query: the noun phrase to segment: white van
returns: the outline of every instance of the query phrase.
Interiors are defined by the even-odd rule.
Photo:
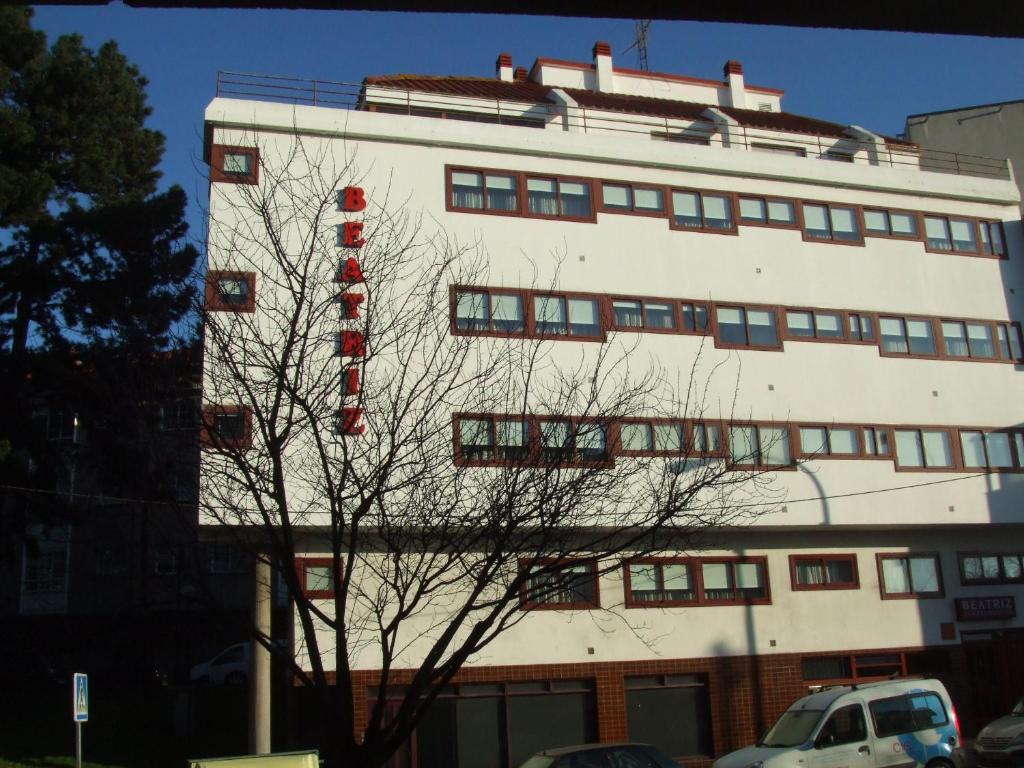
[[[799,699],[777,720],[756,745],[733,752],[717,760],[712,768],[961,768],[963,763],[959,725],[950,697],[942,683],[934,679],[903,680],[831,687]]]

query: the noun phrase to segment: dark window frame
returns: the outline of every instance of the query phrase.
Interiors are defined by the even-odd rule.
[[[853,553],[832,553],[828,554],[789,554],[791,585],[793,591],[859,590],[860,586],[857,555]],[[799,582],[797,566],[802,563],[820,563],[823,573],[828,574],[827,565],[829,561],[850,563],[852,567],[852,580],[847,582],[824,582],[820,584],[806,584]]]
[[[670,229],[679,231],[738,236],[738,225],[736,196],[734,192],[719,190],[679,187],[669,187],[666,200],[666,205]],[[676,193],[697,195],[701,221],[700,226],[689,226],[677,223],[674,197]],[[719,227],[708,225],[709,220],[705,213],[705,203],[703,198],[707,196],[724,198],[728,207],[730,218],[730,227]]]
[[[213,311],[243,313],[251,313],[255,312],[256,294],[256,272],[225,270],[209,270],[206,275],[205,288],[205,307],[207,311]],[[244,302],[236,302],[225,299],[220,288],[222,280],[238,280],[246,284],[248,293]]]
[[[246,405],[238,405],[220,404],[218,405],[206,405],[201,409],[200,432],[200,443],[203,447],[218,450],[234,450],[250,448],[252,444],[253,424],[253,416],[251,408]],[[243,432],[241,436],[236,438],[224,438],[219,436],[215,427],[217,417],[242,415]]]
[[[258,148],[231,145],[213,144],[211,148],[210,159],[210,182],[222,183],[256,185],[259,181],[259,174],[260,154]],[[225,170],[224,165],[226,156],[232,154],[245,155],[249,157],[250,168],[247,173],[238,173]]]
[[[736,207],[738,217],[737,221],[739,226],[752,226],[791,230],[801,230],[799,210],[801,199],[781,196],[770,196],[754,194],[736,193]],[[744,218],[742,214],[742,203],[743,199],[759,201],[764,206],[765,217],[763,221],[758,219]],[[771,219],[768,206],[772,203],[781,203],[791,205],[793,216],[793,221],[789,223]]]
[[[312,599],[331,599],[335,597],[338,583],[341,583],[341,563],[339,563],[339,570],[334,575],[334,588],[323,590],[312,590],[308,588],[308,575],[307,566],[325,566],[329,569],[333,567],[333,559],[329,557],[296,557],[295,562],[296,572],[301,592],[304,597]]]
[[[612,420],[551,415],[529,415],[490,413],[454,413],[452,418],[453,430],[454,462],[459,466],[497,467],[522,466],[576,468],[611,468],[615,465],[617,429]],[[526,444],[520,457],[498,458],[497,425],[498,421],[520,421],[525,423],[527,429]],[[489,425],[491,451],[495,454],[489,457],[468,457],[462,447],[462,420],[486,421]],[[543,446],[542,425],[548,422],[564,422],[570,426],[569,439],[565,460],[555,461],[554,457],[545,455]],[[577,441],[581,428],[585,429],[594,424],[604,432],[604,452],[601,458],[586,458],[581,456]]]
[[[748,605],[767,605],[772,603],[767,556],[756,556],[659,557],[648,557],[627,559],[622,562],[624,585],[624,605],[628,609],[705,606]],[[634,599],[631,586],[630,565],[651,565],[661,567],[668,564],[683,564],[689,566],[690,576],[694,598],[689,600],[666,600],[646,601]],[[707,598],[704,585],[703,564],[731,564],[730,578],[735,596],[731,599]],[[761,566],[761,575],[763,579],[764,596],[748,598],[739,596],[738,591],[735,566],[740,564],[752,564]],[[663,584],[663,576],[658,581]]]
[[[860,205],[849,203],[844,203],[805,199],[801,199],[798,208],[798,218],[803,241],[808,242],[861,247],[865,246],[863,217]],[[825,208],[829,228],[827,237],[817,236],[809,234],[806,222],[805,209],[807,205]],[[840,238],[836,236],[832,218],[833,209],[840,209],[852,211],[854,223],[857,228],[857,238]]]
[[[793,427],[792,423],[782,423],[767,421],[731,421],[724,424],[721,437],[724,453],[733,468],[748,471],[796,471],[798,464],[793,448],[794,442]],[[782,430],[786,437],[789,460],[786,464],[765,463],[764,459],[761,437],[762,429]],[[745,462],[737,461],[732,453],[732,429],[754,428],[757,441],[757,460],[753,462]]]
[[[1008,584],[1024,584],[1024,547],[1016,551],[987,552],[979,551],[973,551],[957,552],[958,569],[961,586],[982,586]],[[997,559],[999,574],[996,578],[967,578],[965,566],[965,560],[969,558],[987,558],[992,557]],[[1016,577],[1006,576],[1003,557],[1015,557],[1021,561],[1021,574]]]
[[[716,348],[727,349],[747,349],[780,352],[784,350],[784,342],[780,328],[778,307],[773,305],[731,303],[726,302],[711,302],[709,306],[709,322],[713,335]],[[719,309],[737,309],[743,312],[743,325],[746,343],[726,342],[722,340],[718,315]],[[773,325],[776,337],[776,345],[754,344],[750,342],[751,336],[749,316],[750,311],[767,312],[773,319]]]
[[[669,205],[668,199],[669,193],[668,189],[665,185],[651,184],[610,179],[596,179],[596,186],[600,192],[600,199],[597,203],[596,208],[598,213],[610,213],[624,215],[632,215],[663,219],[668,217]],[[604,198],[604,188],[606,186],[623,187],[629,189],[630,203],[629,207],[625,207],[606,204]],[[638,208],[636,204],[636,190],[655,191],[661,194],[662,209]]]
[[[580,558],[520,558],[519,563],[520,574],[524,574],[524,580],[520,588],[520,609],[529,611],[538,610],[592,610],[601,608],[599,576],[599,570],[596,562]],[[537,601],[530,598],[529,571],[534,565],[547,566],[558,566],[552,576],[563,568],[572,567],[582,564],[590,570],[589,577],[584,576],[578,577],[579,582],[589,581],[591,586],[593,600],[571,601],[567,602]]]
[[[878,552],[876,556],[880,595],[882,600],[906,599],[943,599],[945,595],[940,552],[916,552],[886,553]],[[909,560],[914,559],[925,559],[930,558],[934,563],[938,590],[931,592],[916,591],[911,583],[909,592],[902,593],[888,592],[885,582],[883,567],[883,562],[889,560],[906,560],[909,575]]]

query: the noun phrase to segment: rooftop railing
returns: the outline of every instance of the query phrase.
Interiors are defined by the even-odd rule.
[[[334,81],[221,71],[217,80],[216,96],[355,110],[366,110],[483,123],[494,123],[543,129],[550,121],[560,122],[565,130],[586,133],[629,133],[664,141],[691,144],[705,144],[843,162],[894,167],[909,167],[923,171],[1011,180],[1008,160],[918,147],[914,145],[861,139],[851,136],[803,133],[781,128],[738,125],[707,120],[626,113],[580,107],[563,107],[553,103],[537,104],[459,94],[437,94],[370,84],[370,98],[364,85]]]

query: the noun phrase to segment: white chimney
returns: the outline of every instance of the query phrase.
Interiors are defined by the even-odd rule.
[[[730,106],[737,108],[747,108],[742,64],[738,61],[732,60],[728,60],[724,67],[724,74],[726,78],[729,91]]]
[[[614,82],[614,76],[611,47],[607,42],[601,41],[597,41],[593,48],[593,54],[596,77],[596,88],[598,92],[615,93]]]
[[[500,80],[506,82],[513,82],[513,67],[512,58],[509,53],[501,52],[496,61],[496,77]]]

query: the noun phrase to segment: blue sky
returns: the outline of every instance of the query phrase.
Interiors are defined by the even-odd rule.
[[[198,203],[206,192],[205,169],[200,162],[203,110],[214,94],[218,69],[359,83],[365,75],[403,73],[493,76],[495,59],[502,50],[511,53],[515,64],[529,66],[537,56],[589,61],[594,41],[609,41],[616,65],[637,67],[636,54],[624,52],[633,39],[633,21],[547,17],[323,11],[142,9],[111,5],[79,7],[49,6],[37,8],[34,24],[52,39],[76,31],[94,48],[112,38],[150,81],[151,126],[167,135],[163,181],[181,184],[191,197],[189,219],[195,234],[201,233]],[[650,69],[707,78],[721,78],[724,61],[735,58],[743,62],[747,83],[785,89],[784,110],[892,134],[901,132],[907,114],[1024,98],[1024,40],[685,22],[654,21],[648,37]]]

